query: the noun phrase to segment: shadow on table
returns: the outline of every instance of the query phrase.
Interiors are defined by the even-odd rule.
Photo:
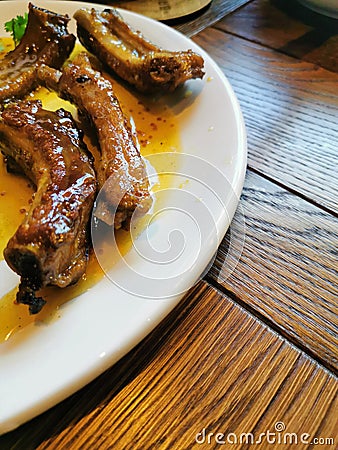
[[[314,28],[319,28],[321,29],[330,35],[337,34],[338,32],[338,20],[315,12],[308,8],[302,5],[295,0],[271,0],[271,4],[285,13],[291,17],[297,20],[301,21],[305,24]]]

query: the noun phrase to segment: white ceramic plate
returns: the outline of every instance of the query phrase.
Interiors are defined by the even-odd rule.
[[[168,193],[162,211],[138,238],[136,249],[116,263],[108,275],[91,289],[62,307],[59,319],[42,326],[28,326],[0,346],[0,433],[11,430],[59,402],[86,384],[112,365],[142,339],[173,309],[185,292],[196,282],[214,254],[228,227],[235,211],[242,188],[246,166],[246,140],[244,124],[239,105],[229,83],[213,60],[200,48],[184,36],[162,24],[130,12],[121,12],[126,20],[163,48],[174,50],[192,49],[204,56],[206,72],[204,79],[188,82],[183,95],[171,103],[173,110],[180,115],[182,147],[185,155],[180,159],[178,180],[187,180]],[[1,1],[1,23],[27,11],[26,3],[14,1]],[[91,5],[77,2],[41,1],[36,4],[71,16],[78,7]],[[0,264],[0,296],[4,295],[17,284],[18,280],[2,260]],[[167,252],[171,258],[161,258]],[[74,33],[75,27],[73,22],[70,28]]]

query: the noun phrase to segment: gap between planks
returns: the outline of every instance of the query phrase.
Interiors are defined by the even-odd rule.
[[[287,185],[281,182],[253,167],[248,164],[247,169],[248,171],[252,172],[257,175],[270,182],[281,188],[298,197],[314,206],[328,214],[330,214],[336,218],[338,218],[338,212],[336,212],[331,209],[330,208],[320,204],[306,195]]]
[[[324,370],[328,372],[333,376],[337,376],[338,373],[335,368],[304,345],[297,341],[274,322],[256,310],[247,303],[239,298],[234,292],[228,289],[221,284],[216,282],[208,273],[203,279],[209,286],[217,291],[222,295],[228,296],[234,303],[240,307],[253,318],[258,322],[276,333],[280,337],[284,339],[291,347],[307,355],[311,361],[319,365]]]

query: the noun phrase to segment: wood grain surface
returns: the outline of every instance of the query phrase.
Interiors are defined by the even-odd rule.
[[[309,63],[281,54],[276,51],[214,29],[209,29],[200,33],[194,40],[204,48],[218,63],[230,81],[240,102],[248,133],[248,161],[249,167],[309,200],[326,208],[337,214],[338,210],[337,194],[338,190],[338,179],[337,175],[338,161],[337,145],[338,139],[338,74],[331,72]]]
[[[338,219],[301,199],[295,195],[249,171],[241,199],[241,206],[231,227],[230,235],[223,242],[219,249],[216,260],[209,274],[210,279],[230,291],[240,303],[276,328],[278,332],[333,370],[338,368],[337,350],[338,346],[338,310],[337,306],[338,290]],[[229,277],[228,268],[234,259],[239,261]],[[243,228],[243,219],[240,215],[244,215],[245,228]],[[232,247],[228,247],[231,238]]]
[[[0,437],[0,450],[80,450],[217,449],[221,448],[269,450],[321,449],[332,450],[337,447],[337,372],[338,224],[338,151],[338,75],[335,70],[338,51],[336,23],[302,7],[294,0],[213,0],[209,9],[174,26],[195,39],[218,63],[232,85],[241,105],[248,133],[249,167],[239,208],[230,230],[221,244],[210,271],[148,337],[110,369],[80,391],[53,408],[15,430]],[[234,14],[214,23],[236,8]]]
[[[216,27],[225,31],[278,50],[287,54],[318,65],[331,71],[338,72],[338,20],[333,19],[316,13],[293,0],[258,0],[249,3],[234,14],[229,15],[217,23]]]
[[[192,291],[157,329],[116,365],[81,391],[33,421],[0,438],[0,449],[118,449],[167,449],[220,448],[214,440],[217,433],[230,434],[252,433],[255,439],[268,431],[282,437],[287,433],[309,434],[309,443],[315,438],[336,438],[337,385],[333,376],[225,296],[204,282],[200,282]],[[195,437],[201,441],[203,429],[208,433],[214,433],[209,444],[199,445]],[[285,432],[277,433],[274,426],[281,421],[286,427]],[[310,448],[307,444],[298,443],[296,447],[289,444],[278,448]],[[249,448],[276,448],[266,442]],[[243,444],[234,446],[236,449],[249,447]]]
[[[212,0],[191,0],[187,2],[183,0],[137,0],[139,1],[131,0],[114,0],[114,6],[125,9],[159,20],[163,21],[172,19],[183,18],[192,14],[202,12],[209,4]]]

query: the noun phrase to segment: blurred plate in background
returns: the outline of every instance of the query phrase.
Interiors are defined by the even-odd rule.
[[[168,20],[183,17],[198,12],[209,4],[212,0],[188,0],[190,1],[183,0],[131,0],[127,1],[120,0],[112,2],[112,6],[114,6],[133,11],[158,20]]]

